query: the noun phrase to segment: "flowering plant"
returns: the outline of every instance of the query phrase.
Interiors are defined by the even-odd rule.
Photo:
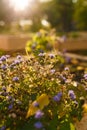
[[[26,47],[26,52],[29,53],[33,52],[35,55],[39,54],[41,52],[51,51],[53,49],[53,45],[57,39],[57,37],[55,33],[53,31],[49,32],[48,32],[44,30],[41,30],[35,34],[32,38],[32,39],[27,42]]]
[[[60,54],[54,53],[39,53],[37,57],[31,55],[30,57],[26,58],[22,57],[18,55],[13,61],[9,60],[9,56],[8,55],[0,57],[0,130],[39,130],[37,129],[46,130],[75,130],[75,128],[73,124],[76,119],[80,120],[81,119],[83,114],[83,110],[86,110],[87,106],[86,104],[82,107],[85,101],[87,93],[87,72],[86,67],[82,68],[78,68],[78,62],[72,62],[73,60]]]

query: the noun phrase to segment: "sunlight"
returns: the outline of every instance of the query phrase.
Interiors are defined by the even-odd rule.
[[[46,27],[50,27],[50,24],[47,20],[43,19],[42,18],[41,24]]]
[[[40,2],[49,2],[53,0],[51,0],[40,0]]]
[[[13,6],[16,11],[23,11],[27,6],[28,4],[29,6],[29,2],[30,4],[32,0],[10,0],[11,5]]]

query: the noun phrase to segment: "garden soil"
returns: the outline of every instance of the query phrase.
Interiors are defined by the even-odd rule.
[[[75,127],[76,125],[76,130],[87,130],[87,115],[86,113],[80,122],[78,122],[80,121],[76,122]]]

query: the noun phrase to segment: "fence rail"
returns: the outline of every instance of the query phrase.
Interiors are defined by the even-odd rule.
[[[7,51],[10,51],[21,50],[25,48],[26,42],[31,38],[28,36],[22,36],[24,35],[20,36],[13,36],[5,35],[1,35],[0,38],[0,49]],[[64,50],[65,49],[70,51],[75,50],[87,50],[87,39],[81,39],[83,40],[79,39],[68,39],[64,42],[58,42],[54,44],[55,49]]]

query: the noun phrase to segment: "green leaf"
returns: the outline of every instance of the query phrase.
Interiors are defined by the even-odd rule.
[[[62,124],[61,122],[60,130],[75,130],[75,126],[69,121],[67,120],[66,122],[65,120]]]
[[[65,122],[61,123],[60,128],[60,130],[71,130],[70,126],[70,122],[68,121],[63,121]]]
[[[22,130],[35,130],[34,126],[35,120],[34,118],[30,118],[29,121],[25,122],[25,123],[21,129]]]
[[[46,127],[47,130],[57,130],[58,122],[58,117],[56,116],[50,121],[48,122],[50,122],[49,126]]]
[[[75,126],[71,123],[70,124],[70,130],[75,130]]]

